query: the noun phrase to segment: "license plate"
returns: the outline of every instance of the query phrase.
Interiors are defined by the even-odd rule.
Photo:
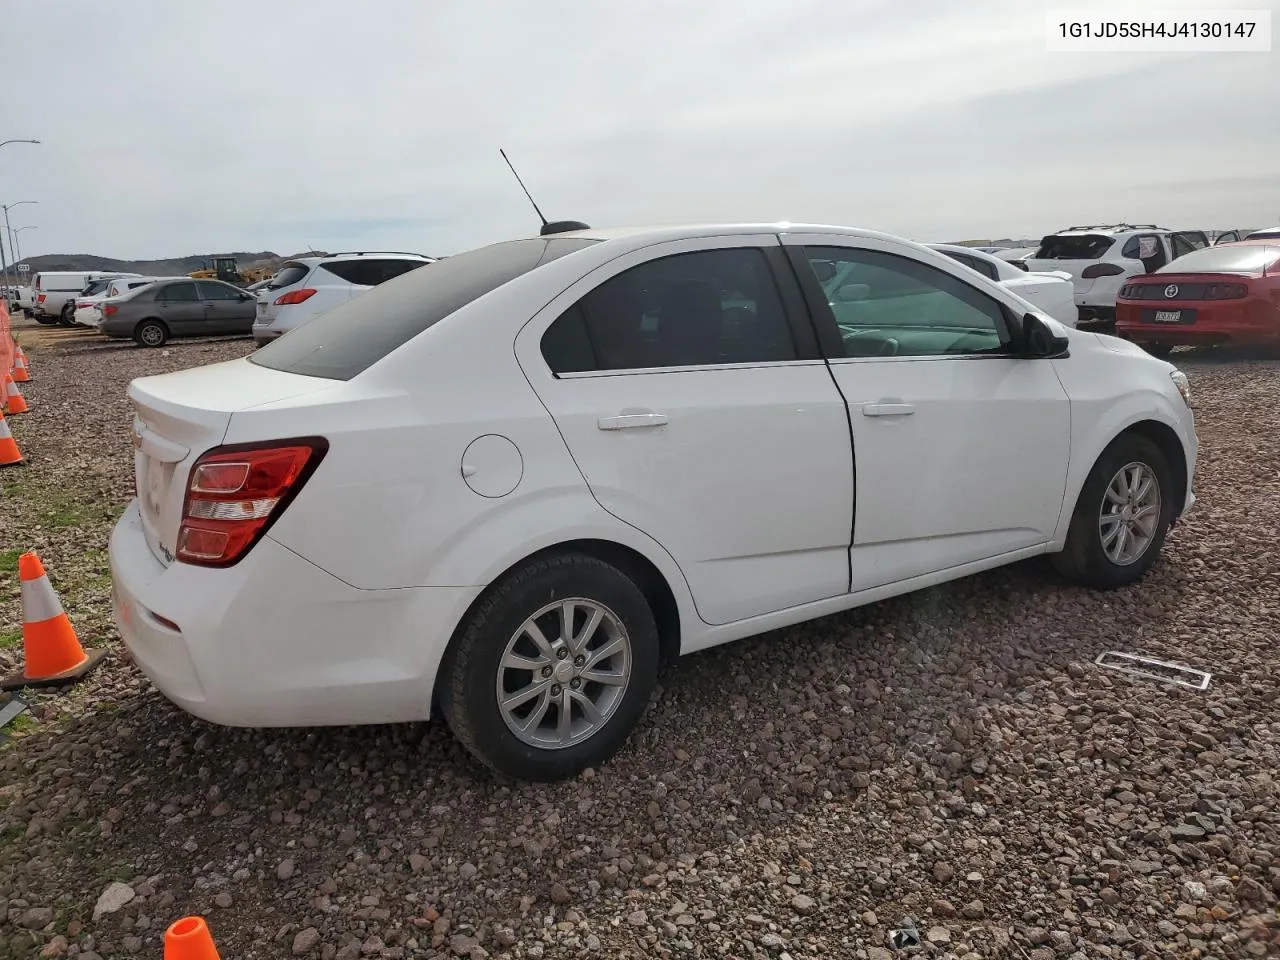
[[[1176,323],[1181,321],[1181,311],[1176,310],[1174,311],[1156,311],[1154,318],[1154,322],[1163,322]]]

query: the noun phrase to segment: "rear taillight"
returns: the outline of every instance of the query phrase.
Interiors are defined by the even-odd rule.
[[[1120,275],[1124,273],[1124,268],[1115,264],[1104,263],[1092,265],[1084,269],[1081,275],[1082,279],[1095,279],[1103,277]]]
[[[119,309],[118,306],[109,304],[103,306],[101,311],[104,316],[111,316],[117,313]]]
[[[37,296],[37,302],[41,303],[45,302],[46,298],[46,294],[42,293]]]
[[[301,489],[328,450],[324,438],[309,437],[272,443],[218,447],[202,455],[192,468],[186,492],[176,554],[178,560],[194,565],[221,567],[233,565],[248,552]]]
[[[1239,283],[1214,283],[1207,286],[1204,295],[1204,299],[1215,300],[1242,299],[1248,296],[1248,285]]]
[[[299,304],[305,301],[315,294],[318,290],[311,288],[304,288],[284,294],[279,297],[274,301],[274,305],[278,306]]]

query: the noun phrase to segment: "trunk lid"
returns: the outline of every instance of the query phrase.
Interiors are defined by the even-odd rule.
[[[135,408],[133,433],[136,492],[145,538],[154,555],[166,566],[173,561],[188,478],[196,458],[223,441],[234,412],[332,387],[332,382],[270,369],[243,359],[167,374],[136,379],[128,386],[128,395]]]

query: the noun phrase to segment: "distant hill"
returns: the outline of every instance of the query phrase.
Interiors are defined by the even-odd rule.
[[[282,256],[271,251],[206,254],[155,260],[123,260],[87,254],[50,254],[24,258],[21,262],[29,265],[29,276],[46,271],[115,271],[148,275],[171,276],[184,275],[211,265],[213,256],[234,256],[240,267],[266,267],[274,269],[285,260],[300,256],[327,255],[322,251],[311,251]]]

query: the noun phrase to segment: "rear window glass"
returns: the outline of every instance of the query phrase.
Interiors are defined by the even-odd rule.
[[[81,296],[93,296],[106,290],[111,283],[111,280],[96,280],[88,282],[81,292]]]
[[[256,364],[290,373],[341,380],[350,379],[436,323],[480,297],[547,262],[599,242],[581,238],[538,238],[498,243],[424,265],[317,316],[255,352],[249,359]]]
[[[267,286],[268,289],[276,289],[290,286],[300,281],[308,275],[310,269],[307,265],[292,263],[285,263],[277,274],[272,278]]]
[[[1263,271],[1266,267],[1280,259],[1280,243],[1260,245],[1254,244],[1235,246],[1229,245],[1205,248],[1193,251],[1158,269],[1157,273],[1207,272],[1212,273],[1254,273]]]
[[[1098,234],[1067,236],[1050,236],[1043,238],[1040,246],[1033,259],[1066,260],[1092,260],[1100,258],[1111,248],[1115,241],[1113,237]]]

